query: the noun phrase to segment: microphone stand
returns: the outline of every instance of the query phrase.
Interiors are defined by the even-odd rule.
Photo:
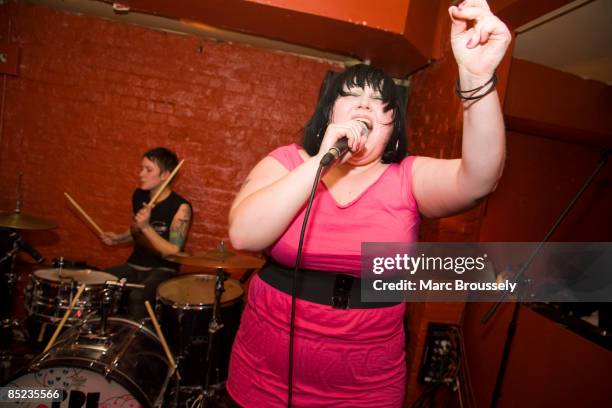
[[[594,178],[607,163],[608,155],[612,152],[612,148],[602,152],[601,159],[594,170],[571,200],[542,240],[534,250],[513,279],[513,283],[517,283],[522,277],[540,251],[543,246],[550,238],[585,191],[592,182]],[[491,408],[496,408],[501,394],[501,389],[507,368],[511,347],[515,334],[520,306],[520,302],[516,301],[514,305],[513,312],[508,327],[502,355],[491,402]],[[500,298],[487,312],[481,320],[481,324],[486,324],[496,311],[508,295],[507,291],[502,294]]]

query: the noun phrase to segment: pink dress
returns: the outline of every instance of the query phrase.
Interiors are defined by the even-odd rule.
[[[298,299],[296,308],[293,373],[293,407],[399,407],[403,405],[406,377],[405,345],[403,324],[405,304],[382,308],[338,310],[329,306]],[[359,276],[361,242],[411,242],[416,240],[420,219],[416,203],[411,191],[411,167],[414,159],[411,155],[398,164],[391,164],[378,179],[351,203],[339,206],[322,182],[315,197],[303,250],[302,266],[307,269],[339,272]],[[287,405],[288,344],[291,297],[256,277],[251,280],[248,299],[233,347],[227,389],[234,400],[244,407],[282,407]],[[293,268],[305,207],[296,217],[280,239],[269,249],[269,255],[280,264]],[[270,155],[290,170],[303,163],[297,144],[277,148]]]

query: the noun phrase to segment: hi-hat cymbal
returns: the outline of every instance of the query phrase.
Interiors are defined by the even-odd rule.
[[[184,252],[168,256],[164,259],[184,265],[196,266],[214,269],[243,269],[260,268],[265,262],[265,260],[254,256],[238,254],[224,250],[214,250],[210,251],[191,254]]]
[[[0,227],[28,230],[42,230],[56,228],[57,224],[53,221],[36,216],[29,215],[18,212],[0,212]]]

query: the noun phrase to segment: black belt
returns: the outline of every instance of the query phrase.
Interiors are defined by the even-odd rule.
[[[299,269],[296,284],[296,294],[297,298],[324,305],[328,305],[337,309],[364,309],[388,307],[398,305],[400,302],[362,302],[361,297],[361,279],[349,275],[315,270]],[[293,269],[285,267],[271,261],[268,262],[259,273],[259,277],[268,284],[290,296],[293,280]]]

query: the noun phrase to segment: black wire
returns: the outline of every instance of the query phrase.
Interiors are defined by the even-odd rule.
[[[301,259],[301,255],[306,228],[314,197],[324,166],[323,165],[319,165],[308,202],[304,218],[300,235],[293,276],[291,295],[292,295],[290,324],[289,345],[288,376],[288,400],[287,407],[291,408],[293,389],[293,351],[294,329],[296,302],[296,296],[297,276]]]
[[[423,408],[428,406],[428,403],[431,404],[432,396],[435,401],[435,395],[440,387],[441,383],[434,383],[427,386],[417,399],[415,400],[411,406],[411,408]]]
[[[432,374],[432,381],[425,387],[423,391],[412,404],[410,408],[425,408],[430,407],[443,406],[439,401],[437,406],[436,398],[443,389],[442,384],[451,387],[457,382],[457,378],[461,367],[461,333],[458,327],[452,325],[448,333],[449,348],[449,352],[442,361],[441,359],[436,367],[436,372]],[[453,379],[453,382],[447,382],[448,379]],[[452,355],[453,349],[457,355]]]

